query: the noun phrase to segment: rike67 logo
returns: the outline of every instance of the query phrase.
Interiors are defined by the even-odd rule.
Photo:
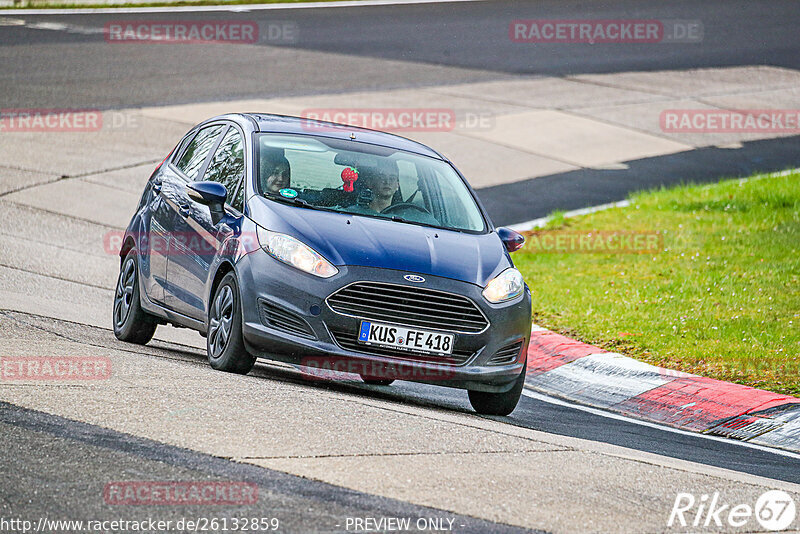
[[[747,503],[733,504],[724,501],[718,491],[711,494],[703,494],[699,498],[689,493],[678,493],[667,522],[667,527],[687,527],[693,530],[701,529],[742,528],[753,530],[781,531],[792,527],[796,517],[796,506],[792,496],[781,490],[770,490],[761,495],[756,501],[754,506]],[[753,518],[758,524],[754,525]]]

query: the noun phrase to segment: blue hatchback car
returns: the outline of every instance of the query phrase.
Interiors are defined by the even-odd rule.
[[[300,118],[262,114],[230,114],[211,119],[194,127],[152,174],[125,234],[113,309],[114,333],[122,341],[143,344],[151,339],[158,324],[168,323],[197,330],[206,337],[209,363],[216,369],[238,373],[249,373],[258,357],[299,365],[314,372],[338,371],[359,374],[366,383],[384,385],[402,379],[467,389],[472,406],[481,414],[507,415],[517,406],[524,382],[531,321],[531,293],[508,255],[523,244],[523,236],[508,229],[494,227],[466,180],[444,156],[421,144],[392,134]]]

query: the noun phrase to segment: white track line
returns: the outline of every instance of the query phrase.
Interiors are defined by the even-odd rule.
[[[0,16],[0,27],[5,26],[24,26],[31,29],[50,31],[63,31],[68,33],[89,35],[104,34],[104,28],[100,27],[96,28],[53,22],[27,22],[23,19],[4,17]]]
[[[795,459],[800,459],[800,454],[788,451],[724,437],[683,430],[629,417],[619,414],[551,397],[531,390],[526,387],[521,394],[533,399],[552,404],[579,410],[596,415],[608,418],[678,434],[715,441],[723,443],[737,445],[779,455]]]
[[[480,2],[485,0],[347,0],[345,1],[263,4],[250,4],[199,6],[129,7],[123,8],[86,8],[52,9],[7,9],[0,10],[0,15],[59,15],[82,14],[138,14],[171,12],[239,12],[300,9],[339,8],[374,6],[414,5],[419,4]],[[103,0],[97,0],[100,4]]]
[[[604,204],[591,207],[578,209],[563,213],[563,217],[567,218],[585,215],[613,208],[622,207],[626,207],[630,205],[629,199],[617,202]],[[510,229],[521,232],[544,226],[552,217],[548,216],[508,226]]]

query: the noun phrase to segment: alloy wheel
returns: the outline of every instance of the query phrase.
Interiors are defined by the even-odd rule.
[[[210,316],[208,338],[212,357],[217,358],[222,354],[226,347],[230,336],[234,312],[234,299],[232,289],[228,284],[221,288],[216,297],[212,307]]]
[[[133,297],[135,281],[135,263],[133,258],[128,258],[125,262],[121,270],[115,293],[114,306],[114,319],[116,328],[121,328],[128,316],[131,306]]]

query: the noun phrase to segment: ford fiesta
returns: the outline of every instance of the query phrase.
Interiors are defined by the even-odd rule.
[[[522,236],[508,229],[494,227],[467,182],[446,158],[422,144],[387,133],[291,117],[261,114],[229,114],[194,126],[151,176],[124,237],[113,309],[114,333],[122,341],[147,344],[158,325],[168,323],[197,330],[206,337],[208,360],[214,369],[244,374],[250,371],[258,357],[319,369],[359,374],[366,383],[383,385],[402,379],[467,389],[472,407],[481,414],[507,415],[516,407],[524,382],[531,323],[531,294],[508,254],[522,246]]]

